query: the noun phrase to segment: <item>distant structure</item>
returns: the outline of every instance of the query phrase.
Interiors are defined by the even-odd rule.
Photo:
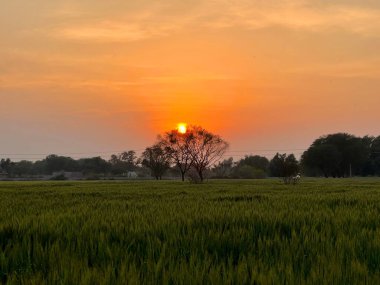
[[[138,178],[138,174],[134,171],[128,171],[127,174],[127,178],[131,179],[135,179]]]

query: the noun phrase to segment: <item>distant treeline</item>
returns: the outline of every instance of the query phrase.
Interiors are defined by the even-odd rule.
[[[282,154],[278,153],[271,159],[257,155],[248,155],[237,161],[229,158],[207,167],[201,174],[209,178],[238,178],[243,179],[273,177],[287,177],[300,172],[305,176],[341,177],[360,176],[380,176],[380,137],[359,137],[345,133],[339,133],[319,137],[303,154],[299,162],[293,154]],[[120,154],[114,154],[108,160],[98,157],[75,159],[66,156],[50,155],[44,159],[34,162],[25,160],[17,162],[6,159],[1,159],[0,166],[0,178],[47,177],[57,174],[57,178],[63,178],[64,172],[81,173],[84,178],[129,176],[134,178],[139,177],[143,178],[152,176],[160,180],[162,176],[177,178],[183,176],[183,170],[179,169],[180,164],[170,158],[166,159],[168,153],[173,156],[173,146],[170,150],[167,142],[165,146],[165,138],[161,138],[161,141],[145,150],[141,157],[137,156],[135,151],[127,151]],[[187,178],[192,176],[192,167],[191,162],[186,172]],[[173,144],[173,136],[168,141]],[[159,167],[159,176],[155,170]]]
[[[116,176],[125,175],[129,172],[134,172],[140,169],[139,161],[134,151],[127,151],[120,154],[111,156],[109,160],[106,160],[100,157],[85,158],[79,159],[74,159],[70,157],[54,155],[56,154],[49,155],[44,159],[33,162],[25,160],[14,162],[9,159],[2,159],[0,163],[0,174],[1,172],[11,178],[41,176],[50,176],[54,174],[61,175],[60,173],[69,172],[79,172],[86,177],[112,175]]]
[[[319,177],[335,177],[366,176],[380,176],[380,136],[376,137],[369,136],[359,137],[345,133],[337,133],[320,137],[314,141],[312,145],[303,153],[299,162],[297,160],[298,169],[304,176]],[[257,178],[269,176],[280,177],[284,177],[295,174],[297,168],[292,161],[294,158],[293,154],[287,156],[286,154],[276,154],[274,158],[270,161],[266,158],[261,156],[247,156],[235,163],[232,158],[223,161],[213,168],[214,173],[219,177],[244,178]],[[288,159],[288,164],[285,163]]]

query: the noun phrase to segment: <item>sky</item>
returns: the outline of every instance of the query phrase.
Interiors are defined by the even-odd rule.
[[[376,0],[265,0],[164,0],[160,1],[40,0],[0,0],[0,158],[9,157],[15,160],[40,158],[50,153],[79,157],[101,155],[106,157],[112,153],[132,149],[139,151],[152,144],[158,134],[175,128],[178,122],[199,125],[225,138],[230,144],[229,156],[237,156],[247,153],[271,156],[277,151],[299,154],[321,135],[337,132],[347,132],[358,135],[380,135],[380,1]]]

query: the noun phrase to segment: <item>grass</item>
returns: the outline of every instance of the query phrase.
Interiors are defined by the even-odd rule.
[[[277,180],[235,181],[212,181],[202,185],[193,185],[174,181],[92,182],[0,182],[0,283],[11,284],[380,284],[380,179],[303,180],[299,186],[285,186]]]

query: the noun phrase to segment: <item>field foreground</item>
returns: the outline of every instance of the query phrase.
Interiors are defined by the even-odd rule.
[[[0,283],[15,284],[264,284],[380,284],[380,179],[348,179],[336,180],[304,180],[300,185],[286,186],[275,180],[239,181],[213,181],[200,185],[169,181],[155,182],[66,182],[0,183]]]

